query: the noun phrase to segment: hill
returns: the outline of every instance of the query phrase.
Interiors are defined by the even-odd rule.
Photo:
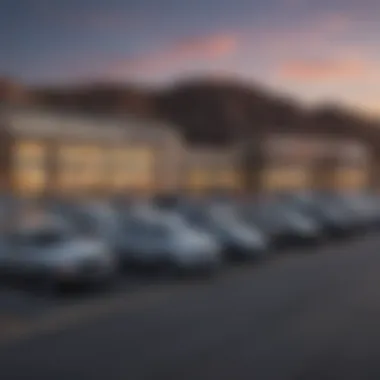
[[[331,134],[337,136],[352,136],[362,138],[380,147],[380,129],[376,125],[353,111],[333,104],[326,104],[312,110],[306,110],[292,99],[279,96],[262,88],[234,80],[194,79],[178,83],[168,88],[160,90],[145,90],[132,85],[119,85],[108,83],[99,83],[66,87],[34,88],[26,88],[12,82],[0,80],[0,100],[9,98],[13,101],[25,101],[50,107],[113,114],[132,113],[138,115],[153,117],[169,121],[178,127],[188,141],[195,143],[225,144],[255,136],[260,136],[270,131]]]

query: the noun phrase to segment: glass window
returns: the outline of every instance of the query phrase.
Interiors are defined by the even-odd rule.
[[[310,177],[308,172],[306,168],[300,167],[295,167],[287,166],[285,167],[279,167],[271,168],[265,171],[264,176],[264,183],[266,188],[273,189],[292,189],[303,188],[307,186],[310,181]]]
[[[61,187],[73,189],[90,189],[98,186],[103,183],[105,176],[104,164],[105,152],[102,147],[87,145],[79,145],[63,145],[59,150],[59,161],[60,165],[59,182]]]
[[[189,171],[187,178],[187,186],[191,188],[189,189],[200,190],[205,189],[211,186],[212,186],[213,179],[211,174],[208,171],[200,169],[193,169]]]
[[[151,149],[146,147],[125,147],[123,148],[114,148],[111,152],[111,156],[109,162],[109,167],[111,175],[109,175],[109,179],[113,188],[124,189],[146,188],[151,186],[154,179],[154,156]]]
[[[218,186],[222,187],[223,188],[239,188],[241,184],[241,179],[238,173],[233,169],[229,170],[223,170],[219,172],[218,177]]]
[[[15,186],[17,192],[26,193],[38,193],[44,189],[46,182],[46,170],[45,166],[46,152],[46,147],[42,142],[34,141],[22,141],[17,143],[13,152],[13,170]]]

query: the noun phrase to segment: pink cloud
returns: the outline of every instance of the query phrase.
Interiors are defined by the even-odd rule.
[[[235,36],[229,35],[215,35],[202,38],[198,39],[189,39],[181,42],[175,45],[171,50],[170,54],[174,57],[202,56],[208,58],[217,58],[223,56],[232,52],[236,48],[237,44],[237,40]]]
[[[158,50],[136,58],[127,59],[116,63],[109,67],[107,71],[113,77],[118,77],[131,74],[163,70],[190,61],[196,62],[201,61],[217,60],[233,53],[236,49],[239,41],[235,35],[225,34],[207,36],[202,38],[195,38],[183,40],[176,43],[161,50]]]
[[[311,82],[327,80],[357,79],[367,75],[368,73],[370,63],[360,59],[332,60],[327,59],[325,60],[296,60],[283,63],[278,69],[278,74],[282,79],[293,80],[303,82]]]

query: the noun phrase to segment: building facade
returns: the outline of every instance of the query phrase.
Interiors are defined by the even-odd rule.
[[[173,158],[182,150],[182,140],[170,126],[147,120],[129,117],[110,117],[79,114],[54,112],[41,109],[6,107],[0,109],[0,140],[3,148],[0,175],[2,188],[16,194],[27,196],[39,196],[48,194],[74,196],[93,194],[104,195],[133,193],[144,194],[160,191],[172,191],[178,187],[178,179],[179,161]]]
[[[201,147],[187,146],[183,154],[182,171],[181,179],[182,187],[185,191],[193,193],[195,192],[200,193],[211,191],[222,191],[233,192],[240,191],[242,187],[242,181],[240,163],[240,153],[238,147],[233,146],[229,147],[221,148],[207,146]]]
[[[294,189],[327,188],[339,190],[358,189],[365,187],[367,181],[366,177],[369,160],[369,152],[366,146],[359,142],[351,139],[334,139],[330,137],[289,136],[273,136],[265,142],[266,160],[267,164],[264,177],[264,188],[268,190],[274,189],[289,190]]]
[[[182,191],[193,193],[202,193],[213,191],[242,192],[246,187],[246,176],[261,178],[260,191],[313,188],[324,185],[339,188],[360,188],[365,186],[368,160],[368,153],[364,147],[353,141],[335,141],[295,136],[269,136],[262,142],[264,158],[259,170],[255,170],[255,166],[244,167],[244,155],[255,151],[254,146],[236,145],[226,147],[198,146],[188,146],[170,124],[129,116],[111,117],[74,113],[60,112],[44,109],[9,106],[0,107],[0,186],[2,190],[18,195],[36,197],[49,195],[76,196],[146,195]],[[335,158],[327,162],[325,158]]]

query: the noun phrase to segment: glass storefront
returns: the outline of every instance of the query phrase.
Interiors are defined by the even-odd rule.
[[[154,164],[155,158],[151,147],[137,147],[127,147],[111,148],[108,153],[107,164],[108,168],[107,173],[108,182],[111,189],[118,191],[125,190],[139,190],[144,191],[151,190],[154,185]]]
[[[275,167],[269,168],[264,171],[263,179],[263,183],[264,189],[271,190],[281,190],[302,189],[310,187],[311,181],[310,172],[307,168],[299,167],[285,166],[287,167]]]
[[[58,187],[62,190],[70,191],[91,190],[98,189],[101,185],[105,174],[103,168],[103,163],[105,155],[105,150],[97,146],[73,144],[64,144],[58,150]]]
[[[20,141],[15,144],[13,150],[13,186],[16,192],[23,195],[37,195],[44,191],[47,181],[45,161],[46,157],[46,147],[42,142],[36,141]]]

